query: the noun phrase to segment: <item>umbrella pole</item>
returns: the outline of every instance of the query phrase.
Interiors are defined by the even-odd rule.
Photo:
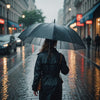
[[[54,24],[56,22],[55,18],[54,20]]]

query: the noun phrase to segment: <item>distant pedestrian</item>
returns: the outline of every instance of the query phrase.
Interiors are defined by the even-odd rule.
[[[96,47],[95,48],[96,52],[98,50],[99,52],[100,42],[100,37],[98,33],[95,38]]]
[[[38,86],[40,79],[41,81],[41,87],[39,93],[39,100],[62,100],[62,82],[63,82],[60,76],[60,70],[64,75],[68,74],[69,70],[69,69],[66,63],[65,58],[62,54],[57,51],[55,47],[57,43],[57,41],[56,40],[52,40],[46,39],[42,48],[39,54],[38,55],[35,66],[34,75],[34,79],[32,87],[34,95],[37,96],[38,90]]]
[[[91,42],[91,38],[89,34],[88,37],[86,39],[88,49],[90,49]]]

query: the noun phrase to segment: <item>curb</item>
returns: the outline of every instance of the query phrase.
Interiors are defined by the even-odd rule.
[[[89,62],[90,62],[95,65],[99,70],[100,68],[100,66],[95,63],[95,62],[90,59],[89,59],[85,56],[84,56],[77,51],[75,52],[80,55],[80,56],[84,58]]]

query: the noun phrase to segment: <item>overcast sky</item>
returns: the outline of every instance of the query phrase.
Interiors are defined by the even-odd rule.
[[[48,22],[53,22],[54,19],[58,20],[57,19],[57,14],[60,8],[63,8],[63,0],[35,0],[35,3],[38,9],[42,9],[43,15],[47,17],[46,18],[45,21]]]

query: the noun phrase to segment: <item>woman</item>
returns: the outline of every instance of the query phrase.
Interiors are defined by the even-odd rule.
[[[32,87],[34,95],[37,96],[38,92],[38,85],[41,78],[41,88],[39,92],[39,100],[62,100],[62,84],[63,82],[60,76],[60,71],[65,75],[69,72],[69,68],[67,67],[65,59],[63,55],[57,51],[54,47],[56,47],[57,42],[56,40],[52,40],[46,39],[40,52],[38,55],[35,66],[34,75],[34,79]],[[60,61],[61,63],[61,64],[59,63]]]

